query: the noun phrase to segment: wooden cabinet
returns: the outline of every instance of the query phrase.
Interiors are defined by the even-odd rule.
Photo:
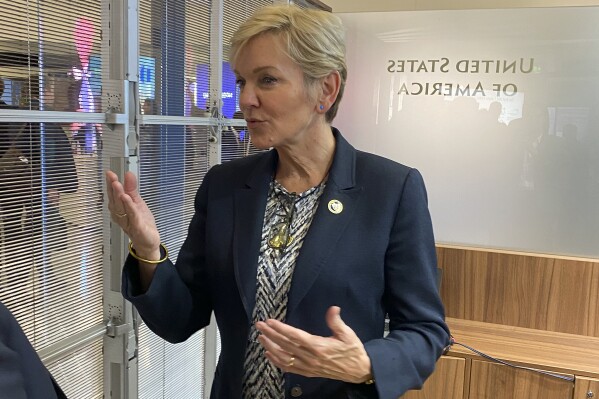
[[[437,363],[434,373],[429,378],[425,383],[421,390],[416,390],[410,391],[403,395],[401,399],[435,399],[439,398],[448,399],[463,399],[464,395],[465,372],[467,359],[443,356]]]
[[[599,307],[599,259],[569,257],[479,248],[470,248],[444,245],[437,247],[439,266],[443,269],[441,291],[449,328],[456,341],[446,356],[465,359],[463,390],[463,399],[599,399],[599,319],[597,311]],[[426,384],[419,396],[404,396],[410,399],[446,399],[444,388],[453,391],[455,386],[454,377],[443,377],[442,367]],[[492,362],[480,353],[518,365],[573,376],[573,381],[563,380],[545,375]]]
[[[576,377],[574,395],[574,399],[599,399],[599,380],[582,377]]]
[[[573,397],[574,385],[572,382],[563,380],[526,370],[518,369],[500,364],[484,361],[472,360],[469,399],[493,398],[494,399],[509,399],[520,398],[525,399],[532,398],[555,399],[569,399]]]
[[[483,360],[473,360],[448,356],[443,356],[437,364],[435,371],[420,390],[408,391],[401,399],[547,399],[599,399],[599,380],[577,377],[575,383],[526,370],[519,369]]]

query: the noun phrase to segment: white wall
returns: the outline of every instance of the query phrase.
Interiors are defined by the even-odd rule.
[[[418,168],[426,181],[437,242],[480,247],[591,257],[599,256],[599,131],[599,52],[594,38],[599,37],[599,7],[532,7],[515,9],[433,10],[341,13],[341,17],[347,30],[348,80],[343,100],[334,124],[355,147]],[[507,65],[515,60],[528,61],[528,67],[513,70],[497,68],[463,68],[473,61]]]
[[[514,8],[537,7],[581,6],[592,6],[599,5],[599,0],[371,0],[367,1],[361,0],[324,0],[325,3],[333,8],[333,12],[337,13],[350,12],[396,11],[433,10],[472,9]]]

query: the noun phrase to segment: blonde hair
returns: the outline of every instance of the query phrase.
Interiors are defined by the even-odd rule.
[[[240,51],[249,41],[262,34],[271,33],[281,37],[286,45],[286,54],[298,65],[302,68],[305,82],[308,88],[313,87],[317,81],[327,76],[332,72],[338,71],[341,78],[340,90],[334,103],[326,114],[326,121],[330,124],[336,115],[343,93],[347,77],[347,68],[345,54],[344,31],[341,21],[338,17],[329,12],[312,9],[302,9],[293,5],[275,5],[261,8],[240,26],[232,36],[229,57],[230,61],[234,64]]]

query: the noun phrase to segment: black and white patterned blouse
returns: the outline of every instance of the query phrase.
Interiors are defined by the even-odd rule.
[[[285,321],[287,308],[288,294],[296,261],[318,205],[320,197],[325,188],[325,182],[300,194],[290,193],[274,179],[270,188],[266,206],[258,264],[256,299],[253,314],[253,320],[244,366],[243,399],[284,399],[284,379],[282,371],[271,364],[264,355],[264,350],[257,340],[259,333],[254,327],[257,321],[263,321],[270,318]],[[284,248],[279,249],[271,248],[268,242],[278,227],[280,227],[293,211],[289,229],[291,240]]]

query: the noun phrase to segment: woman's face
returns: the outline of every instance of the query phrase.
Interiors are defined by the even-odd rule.
[[[239,104],[246,120],[253,144],[258,148],[265,149],[272,147],[278,148],[305,143],[317,122],[319,117],[317,101],[310,97],[304,83],[303,70],[284,53],[282,40],[276,35],[267,33],[256,37],[249,41],[238,53],[234,67],[240,91]]]

